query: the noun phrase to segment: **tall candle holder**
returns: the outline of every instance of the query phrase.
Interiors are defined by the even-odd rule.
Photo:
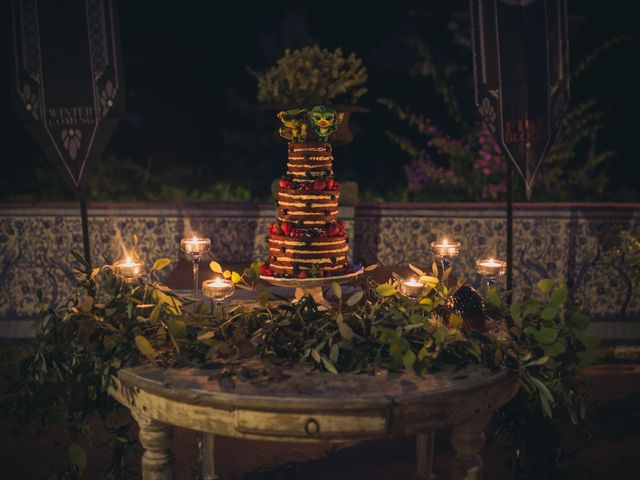
[[[487,288],[494,287],[497,279],[505,274],[507,269],[507,262],[493,258],[486,258],[476,260],[476,271],[485,279]]]
[[[211,305],[212,316],[217,319],[220,325],[222,318],[222,302],[234,294],[235,288],[234,283],[229,279],[218,277],[213,279],[204,281],[202,284],[202,292],[204,296],[210,299]]]
[[[202,255],[209,251],[211,246],[211,239],[194,236],[190,238],[183,238],[180,243],[181,249],[192,259],[193,277],[194,287],[193,292],[194,298],[197,298],[198,294],[199,263]]]
[[[452,265],[452,259],[458,256],[460,252],[461,244],[459,241],[453,242],[449,242],[447,238],[440,241],[434,241],[430,243],[431,250],[439,261],[443,272]]]

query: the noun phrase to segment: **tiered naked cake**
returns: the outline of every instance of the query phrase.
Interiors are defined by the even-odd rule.
[[[338,219],[338,207],[340,191],[340,185],[335,181],[332,166],[333,157],[331,145],[323,142],[315,142],[295,143],[289,143],[287,173],[279,181],[277,221],[268,228],[269,258],[262,268],[262,275],[278,277],[296,278],[319,277],[342,275],[353,271],[347,260],[348,238],[344,230],[344,222]]]

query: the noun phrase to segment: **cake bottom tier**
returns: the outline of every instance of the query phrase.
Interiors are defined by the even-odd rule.
[[[294,238],[287,236],[270,234],[269,239],[269,256],[268,263],[275,276],[297,277],[301,271],[305,271],[309,276],[322,276],[341,275],[348,270],[347,254],[348,246],[346,234],[328,237],[312,237]]]

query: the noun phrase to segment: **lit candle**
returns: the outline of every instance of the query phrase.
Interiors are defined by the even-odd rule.
[[[112,265],[117,275],[121,277],[125,280],[129,281],[137,279],[142,273],[144,266],[143,261],[136,259],[126,256],[126,257],[117,261]]]
[[[503,275],[506,273],[507,263],[504,261],[491,258],[477,260],[476,265],[476,269],[478,273],[486,277],[494,279]]]
[[[449,242],[448,239],[444,239],[441,241],[437,241],[431,242],[431,249],[434,254],[440,257],[454,257],[458,255],[460,250],[461,244],[460,242]]]
[[[404,295],[408,297],[416,298],[421,296],[425,289],[425,285],[419,281],[415,279],[409,279],[401,282],[400,287],[400,292]]]
[[[202,282],[202,289],[203,295],[218,303],[229,297],[234,293],[235,287],[231,280],[219,277]]]
[[[186,253],[191,255],[198,256],[210,250],[211,240],[207,238],[198,237],[194,235],[190,238],[183,238],[180,243],[182,250]]]

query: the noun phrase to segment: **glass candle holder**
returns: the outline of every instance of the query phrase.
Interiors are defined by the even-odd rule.
[[[407,280],[402,280],[400,283],[400,293],[405,296],[409,298],[416,299],[422,296],[425,289],[425,285],[417,280],[415,279],[411,279]]]
[[[492,258],[486,258],[476,260],[476,271],[486,279],[487,287],[493,287],[497,279],[502,276],[505,275],[507,267],[507,262]]]
[[[131,283],[139,279],[142,275],[144,267],[144,264],[141,260],[132,258],[128,256],[115,262],[112,267],[115,272],[115,274],[125,282]]]
[[[183,238],[180,243],[182,251],[190,257],[192,261],[193,276],[194,288],[193,293],[195,298],[197,298],[198,290],[199,262],[203,254],[209,251],[211,246],[211,240],[207,238],[193,236],[190,238]]]
[[[212,313],[217,320],[221,320],[222,314],[222,302],[234,294],[235,288],[234,283],[229,279],[218,277],[213,279],[204,281],[202,284],[202,292],[204,296],[210,299]]]
[[[452,263],[452,259],[459,255],[461,247],[461,243],[459,241],[453,242],[449,242],[447,238],[440,241],[435,241],[430,243],[431,250],[440,262],[443,273]]]

